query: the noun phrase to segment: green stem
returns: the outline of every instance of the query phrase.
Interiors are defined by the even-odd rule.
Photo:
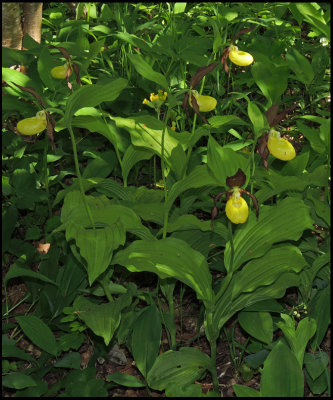
[[[50,200],[49,185],[48,175],[47,162],[47,155],[48,145],[49,141],[47,136],[45,137],[44,146],[43,166],[44,172],[44,183],[47,196],[48,210],[49,218],[53,217],[52,216],[52,208]]]
[[[161,149],[161,162],[162,176],[164,191],[164,196],[165,204],[166,204],[168,196],[166,180],[165,173],[165,161],[164,157],[165,147],[165,133],[167,129],[167,123],[169,116],[169,107],[164,117],[164,122],[162,134]],[[167,232],[168,217],[168,213],[164,211],[163,229],[163,233],[162,238],[166,238]]]
[[[214,331],[213,322],[213,314],[211,311],[207,311],[206,314],[206,319],[208,338],[210,344],[211,354],[211,365],[210,370],[209,368],[212,378],[213,382],[214,390],[217,394],[219,391],[219,385],[217,376],[216,363],[216,349],[217,351],[216,336]]]
[[[103,280],[105,279],[103,279],[99,280],[99,281],[103,288],[105,294],[109,302],[111,303],[113,302],[113,298],[109,289],[108,284]]]
[[[91,211],[87,202],[83,185],[81,173],[80,172],[76,145],[75,138],[71,125],[69,125],[68,128],[71,138],[75,165],[76,171],[77,176],[79,181],[79,185],[84,205],[88,215],[92,227],[95,232],[95,226],[91,212]]]

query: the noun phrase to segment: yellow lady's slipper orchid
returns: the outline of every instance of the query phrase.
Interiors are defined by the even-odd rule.
[[[192,94],[195,98],[199,107],[199,111],[202,112],[207,112],[211,111],[215,109],[217,104],[217,100],[214,98],[210,96],[204,96],[199,94],[196,90],[192,90]],[[192,108],[193,108],[191,100],[191,96],[189,96],[189,103]]]
[[[228,201],[227,201],[225,210],[226,214],[230,221],[236,224],[242,223],[246,222],[247,218],[248,218],[249,212],[248,206],[245,200],[241,197],[241,193],[239,188],[237,187],[236,187],[232,189],[232,194]]]
[[[26,135],[35,135],[41,132],[46,129],[47,125],[47,120],[46,115],[44,111],[38,111],[35,117],[27,118],[22,120],[18,122],[17,127],[17,129],[21,134]]]
[[[51,73],[52,77],[53,77],[56,79],[65,79],[66,77],[66,72],[68,68],[68,64],[67,63],[61,66],[57,66],[53,68],[52,67]],[[69,75],[71,75],[72,71],[72,69],[70,69]]]
[[[242,66],[247,66],[253,63],[254,60],[252,55],[249,53],[243,51],[239,51],[237,46],[231,45],[229,48],[229,57],[232,62],[237,65]]]
[[[287,140],[282,138],[281,137],[279,132],[272,129],[269,131],[267,146],[271,154],[275,157],[281,160],[285,161],[289,161],[295,158],[296,157],[296,153],[294,148],[292,144]]]

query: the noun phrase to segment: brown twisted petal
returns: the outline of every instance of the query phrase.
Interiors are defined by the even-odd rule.
[[[256,27],[254,26],[250,28],[245,28],[240,31],[232,38],[231,43],[232,45],[234,41],[239,35],[250,32]]]
[[[278,113],[279,103],[277,103],[269,108],[266,112],[265,114],[270,127],[273,127],[281,122],[286,116],[288,112],[292,111],[300,105],[297,103],[286,109],[279,114]]]
[[[215,69],[215,68],[218,64],[216,61],[215,63],[211,63],[210,65],[203,67],[199,68],[196,72],[191,78],[190,82],[190,86],[193,90],[198,84],[202,79],[202,78]]]
[[[253,204],[254,207],[256,211],[256,218],[260,217],[259,216],[259,208],[258,201],[254,195],[247,191],[243,189],[241,189],[239,190],[243,193],[245,193],[251,197]]]
[[[208,121],[207,121],[205,117],[203,117],[200,113],[198,104],[196,99],[192,93],[191,96],[191,100],[193,108],[196,114],[200,116],[202,118],[203,122],[209,125],[210,125]]]
[[[267,159],[270,153],[267,146],[268,138],[268,132],[266,132],[259,138],[258,143],[257,151],[262,159],[264,167],[268,170],[268,164]]]

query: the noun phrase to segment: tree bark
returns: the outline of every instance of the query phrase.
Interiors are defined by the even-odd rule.
[[[14,2],[10,3],[4,2],[2,4],[2,46],[4,47],[21,50],[22,46],[22,29],[21,22],[20,7],[19,3]]]
[[[42,10],[43,4],[42,2],[34,3],[21,3],[23,8],[24,15],[23,24],[23,35],[28,34],[36,41],[39,43],[41,42],[41,37],[42,15]]]

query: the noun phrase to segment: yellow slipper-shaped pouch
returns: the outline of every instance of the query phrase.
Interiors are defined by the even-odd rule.
[[[239,51],[237,46],[231,45],[229,48],[229,59],[235,64],[241,66],[247,66],[253,63],[254,60],[252,55],[249,53],[243,51]]]
[[[225,211],[228,218],[231,222],[236,224],[245,223],[248,217],[249,213],[248,205],[247,204],[245,200],[241,196],[241,194],[238,188],[234,188],[231,196],[227,202],[226,205]]]
[[[47,121],[46,116],[44,111],[38,111],[35,117],[27,118],[22,120],[18,122],[17,126],[17,130],[23,135],[34,135],[39,133],[46,129],[47,125]]]
[[[192,94],[195,98],[199,107],[199,111],[202,112],[208,112],[214,110],[217,104],[217,100],[214,98],[210,96],[204,96],[199,94],[196,90],[192,90]],[[192,108],[193,108],[191,100],[191,96],[189,96],[189,103]]]
[[[285,161],[289,161],[295,158],[296,157],[296,153],[294,148],[292,144],[287,140],[282,138],[281,137],[279,132],[272,129],[269,133],[268,139],[267,146],[271,154],[275,157],[281,160]]]

